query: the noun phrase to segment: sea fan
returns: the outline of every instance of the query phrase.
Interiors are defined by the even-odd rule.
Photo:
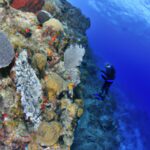
[[[11,44],[7,38],[7,36],[2,32],[0,32],[0,68],[6,67],[7,66],[11,63],[13,59],[15,54],[14,55],[14,50]]]
[[[65,51],[64,56],[64,63],[65,67],[67,70],[78,67],[78,65],[79,67],[81,63],[84,55],[85,53],[85,49],[82,47],[76,44],[77,45],[72,45]]]

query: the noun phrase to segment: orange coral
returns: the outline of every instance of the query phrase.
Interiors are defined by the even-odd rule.
[[[46,50],[48,58],[49,57],[53,56],[53,51],[50,49],[48,47]]]
[[[57,37],[57,35],[53,35],[55,36],[52,36],[50,41],[49,42],[50,47],[53,43],[54,42],[56,41]]]
[[[41,105],[41,110],[44,111],[46,107],[47,102],[48,104],[48,99],[45,97],[43,97],[43,101]]]
[[[38,29],[42,29],[42,26],[38,25],[37,28]]]

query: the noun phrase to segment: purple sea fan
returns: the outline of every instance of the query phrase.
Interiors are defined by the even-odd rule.
[[[14,49],[10,42],[9,41],[6,35],[2,32],[0,32],[0,68],[7,67],[12,61],[15,55]]]

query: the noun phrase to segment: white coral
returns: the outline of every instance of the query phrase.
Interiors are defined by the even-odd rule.
[[[30,118],[32,122],[36,125],[38,125],[40,121],[39,115],[40,113],[40,104],[39,100],[42,94],[41,86],[40,82],[35,73],[35,72],[28,63],[27,56],[27,52],[24,50],[25,51],[21,52],[16,62],[15,70],[16,72],[16,81],[17,91],[21,93],[21,100],[24,111],[24,112],[26,115],[26,119]]]

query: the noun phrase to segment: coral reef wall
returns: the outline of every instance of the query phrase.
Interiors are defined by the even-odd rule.
[[[90,19],[89,19],[84,16],[83,15],[80,10],[73,6],[68,2],[65,0],[45,0],[45,2],[44,4],[44,0],[26,0],[22,2],[22,0],[12,0],[11,5],[13,7],[17,9],[20,9],[24,11],[37,12],[41,9],[47,10],[49,12],[55,17],[56,17],[61,21],[66,23],[66,24],[70,29],[69,33],[70,32],[73,34],[77,34],[78,36],[83,38],[83,40],[87,40],[85,39],[87,38],[82,36],[86,34],[86,30],[90,27]],[[81,22],[82,19],[82,24]]]
[[[21,1],[11,0],[11,6],[5,4],[0,9],[0,32],[6,34],[5,42],[7,41],[12,47],[14,52],[13,59],[5,66],[0,71],[0,120],[0,149],[23,149],[27,148],[30,150],[48,149],[59,150],[69,150],[74,140],[74,132],[78,121],[84,111],[84,106],[82,98],[82,89],[80,89],[80,72],[79,67],[83,59],[87,47],[86,30],[90,24],[88,19],[83,16],[79,10],[71,6],[68,2],[56,0],[57,1],[48,0],[43,3],[43,1],[30,1],[26,0],[21,3]],[[76,58],[72,58],[73,52],[76,52]],[[73,19],[71,11],[75,14]],[[3,56],[6,51],[1,51]],[[11,57],[11,52],[6,54]],[[41,13],[40,9],[46,10]],[[40,14],[43,20],[39,19]],[[76,16],[81,18],[77,20]],[[82,19],[82,25],[80,19]]]

